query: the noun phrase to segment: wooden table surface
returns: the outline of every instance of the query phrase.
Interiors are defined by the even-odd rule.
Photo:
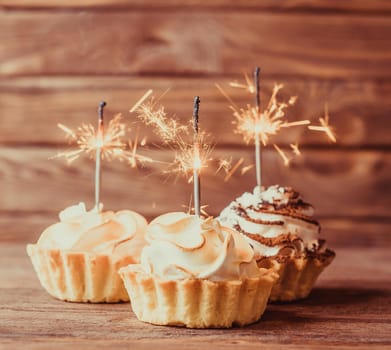
[[[197,349],[208,344],[213,348],[281,349],[322,349],[331,348],[346,349],[391,348],[391,289],[390,256],[388,247],[348,248],[337,249],[337,257],[333,264],[323,273],[316,288],[307,300],[291,304],[269,305],[261,320],[256,324],[242,328],[234,328],[226,330],[212,329],[200,330],[171,327],[155,326],[140,322],[131,311],[129,304],[83,304],[62,302],[50,297],[40,286],[25,251],[25,245],[20,243],[3,242],[0,248],[0,321],[0,348],[47,349],[58,348],[97,349],[109,347],[119,349],[131,348],[152,349],[158,346],[162,349]]]

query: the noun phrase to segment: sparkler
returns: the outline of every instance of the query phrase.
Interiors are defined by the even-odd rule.
[[[104,136],[103,110],[106,105],[106,101],[102,101],[99,105],[98,112],[98,121],[97,138],[96,136],[97,142],[96,146],[95,167],[95,209],[99,212],[100,195],[101,189],[101,179],[102,175],[101,162],[101,156],[103,144]]]
[[[183,124],[174,118],[168,116],[163,105],[159,104],[161,96],[157,99],[153,97],[149,100],[139,105],[136,110],[138,117],[144,124],[152,126],[155,134],[160,137],[164,144],[170,147],[175,152],[174,159],[169,165],[168,170],[164,171],[167,173],[187,176],[191,174],[187,181],[190,182],[194,180],[194,173],[195,137],[198,141],[197,152],[197,166],[200,170],[208,165],[206,164],[213,159],[210,156],[213,147],[207,141],[207,135],[199,130],[197,125],[197,133],[194,117],[192,126],[194,133],[192,142],[187,141],[189,134],[189,127]],[[195,104],[194,106],[194,115],[195,113]]]
[[[255,136],[255,156],[256,172],[256,176],[257,186],[261,187],[261,154],[260,133],[256,131]],[[254,78],[256,90],[255,90],[256,112],[256,116],[255,121],[256,125],[259,125],[260,121],[260,95],[259,91],[260,85],[259,79],[260,69],[259,67],[256,67],[254,74]]]
[[[194,179],[194,166],[196,165],[200,170],[207,167],[209,162],[213,160],[211,154],[213,147],[207,142],[205,133],[200,131],[198,133],[198,148],[196,152],[195,149],[194,142],[187,142],[182,137],[177,137],[174,143],[170,144],[170,148],[175,152],[174,160],[170,164],[166,173],[171,174],[176,174],[179,176],[183,176],[188,177],[188,183],[192,182]],[[197,154],[197,161],[195,162],[194,154]]]
[[[126,126],[122,122],[121,115],[117,114],[108,124],[105,129],[104,124],[103,111],[106,103],[102,101],[99,105],[98,112],[98,125],[96,131],[93,125],[89,124],[82,124],[75,131],[62,124],[57,125],[66,135],[70,142],[76,144],[77,148],[58,153],[54,158],[64,157],[69,164],[81,157],[84,154],[95,160],[95,209],[99,210],[102,177],[101,164],[102,160],[116,160],[128,162],[133,168],[137,166],[137,163],[143,164],[149,162],[153,162],[153,159],[139,154],[137,152],[138,145],[145,145],[145,139],[138,143],[138,133],[134,140],[129,140],[127,143],[122,140],[126,133]]]
[[[194,137],[193,148],[194,152],[193,159],[193,173],[194,195],[194,208],[196,216],[200,217],[200,170],[202,166],[200,157],[199,130],[198,124],[199,120],[199,108],[200,100],[199,96],[194,97],[193,120]]]
[[[174,118],[168,117],[164,107],[158,103],[159,99],[150,98],[150,100],[140,104],[136,110],[139,118],[144,124],[153,126],[154,133],[160,137],[165,145],[169,146],[175,152],[174,159],[165,172],[178,175],[189,176],[188,182],[193,181],[194,193],[194,207],[195,215],[200,216],[203,212],[203,208],[200,204],[200,174],[202,169],[206,167],[211,158],[212,147],[207,141],[207,135],[199,129],[199,107],[200,99],[197,95],[194,99],[192,124],[193,134],[192,142],[188,142],[189,136],[189,127],[179,122]],[[224,163],[220,167],[229,166]]]
[[[67,139],[72,143],[76,144],[77,148],[58,153],[54,158],[65,158],[69,164],[77,160],[84,154],[88,155],[92,159],[96,158],[96,152],[98,147],[100,147],[101,159],[110,161],[115,159],[121,161],[127,161],[132,167],[136,167],[137,162],[142,164],[153,161],[151,158],[143,156],[137,153],[137,149],[139,145],[143,146],[146,142],[144,137],[139,143],[137,133],[133,142],[131,139],[127,143],[122,140],[126,133],[126,127],[122,120],[122,116],[118,113],[108,124],[101,136],[99,136],[99,124],[97,132],[92,124],[83,124],[76,129],[76,131],[62,124],[58,124],[58,127],[65,132]]]
[[[217,87],[230,103],[230,108],[233,112],[235,119],[234,124],[236,127],[234,132],[242,135],[246,143],[254,142],[255,148],[255,156],[256,178],[257,186],[262,186],[262,167],[261,156],[262,146],[267,146],[271,138],[277,134],[284,128],[311,124],[309,120],[303,120],[292,122],[288,122],[285,118],[285,109],[294,104],[296,100],[295,96],[291,97],[287,102],[282,102],[278,101],[277,96],[283,85],[279,84],[275,85],[269,102],[265,109],[261,112],[260,87],[259,78],[260,70],[258,66],[254,73],[254,78],[253,83],[246,74],[245,77],[245,84],[234,82],[229,83],[231,87],[244,89],[250,93],[255,95],[255,106],[247,105],[246,108],[239,108],[223,89],[216,83]],[[277,144],[273,143],[275,149],[283,160],[285,165],[289,165],[289,158]],[[298,154],[298,144],[292,149],[294,154]]]
[[[70,140],[71,143],[75,143],[78,148],[73,150],[68,150],[58,153],[54,158],[64,157],[69,164],[76,160],[85,152],[90,158],[95,158],[98,146],[101,146],[101,158],[110,160],[116,157],[121,156],[122,152],[121,152],[127,145],[120,140],[125,134],[125,125],[120,122],[121,117],[118,113],[110,122],[104,133],[99,134],[99,122],[98,125],[98,131],[90,124],[83,124],[76,129],[75,131],[62,124],[58,124],[58,127],[66,133],[66,138]]]

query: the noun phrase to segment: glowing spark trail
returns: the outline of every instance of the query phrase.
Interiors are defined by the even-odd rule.
[[[225,173],[228,173],[230,170],[232,166],[232,157],[228,158],[230,159],[226,159],[224,158],[220,159],[218,163],[218,167],[215,173],[216,174],[221,170],[223,169]]]
[[[224,179],[224,182],[227,182],[232,176],[236,171],[242,164],[244,161],[243,157],[242,159],[241,157],[238,161],[227,174]]]
[[[246,84],[240,83],[236,81],[232,82],[229,83],[230,86],[236,88],[238,88],[246,90],[251,94],[257,93],[256,92],[257,87],[256,83],[255,86],[249,77],[247,73],[244,73],[245,80]],[[256,67],[255,74],[258,74],[258,76],[260,71],[259,67]]]
[[[290,162],[290,160],[283,150],[276,144],[273,144],[274,147],[281,157],[283,159],[285,167],[286,166],[288,166]]]
[[[175,142],[179,134],[187,132],[187,126],[181,125],[178,121],[172,118],[167,117],[164,106],[158,103],[159,99],[155,100],[156,99],[152,98],[146,102],[139,103],[137,107],[130,109],[136,111],[139,119],[146,125],[150,125],[154,128],[154,132],[162,139],[163,143],[167,144]]]
[[[255,165],[251,164],[247,166],[246,166],[241,169],[241,175],[243,175],[253,168],[253,166]]]
[[[318,126],[314,126],[312,125],[308,126],[309,129],[314,131],[318,131],[325,132],[329,139],[334,143],[337,141],[336,138],[336,137],[330,125],[329,124],[329,119],[328,108],[326,104],[325,109],[325,114],[324,118],[319,118],[320,124],[322,125]]]
[[[297,142],[294,144],[290,144],[290,146],[292,150],[292,152],[296,155],[301,155],[301,151],[300,151],[298,143]]]
[[[130,112],[133,112],[137,110],[140,106],[153,92],[153,90],[151,89],[149,89],[136,103],[130,110]]]

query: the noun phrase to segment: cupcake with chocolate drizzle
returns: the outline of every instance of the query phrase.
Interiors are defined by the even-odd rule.
[[[318,277],[325,267],[329,265],[335,257],[335,253],[327,248],[325,240],[319,239],[320,227],[319,223],[313,219],[313,207],[302,199],[299,193],[289,187],[274,185],[263,190],[259,187],[255,187],[253,193],[245,193],[236,199],[221,212],[219,219],[223,225],[232,228],[241,233],[252,247],[259,267],[267,268],[274,267],[280,276],[272,291],[270,301],[291,301],[306,298],[312,289]]]

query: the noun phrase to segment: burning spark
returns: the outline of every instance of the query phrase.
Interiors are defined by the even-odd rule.
[[[193,200],[191,195],[189,201],[188,205],[182,204],[181,207],[185,209],[186,209],[186,213],[190,215],[190,214],[195,213],[195,209],[192,205]],[[208,217],[210,216],[206,211],[206,207],[207,209],[209,205],[202,205],[200,208],[201,213],[204,217]]]
[[[200,171],[208,166],[208,162],[212,160],[211,155],[213,148],[208,142],[206,133],[200,132],[196,139],[190,142],[189,127],[181,123],[174,118],[168,116],[163,105],[158,103],[162,96],[156,99],[152,96],[149,100],[141,102],[135,110],[138,114],[139,119],[146,125],[151,125],[155,134],[161,138],[164,144],[169,146],[174,152],[174,160],[169,165],[165,173],[188,177],[189,182],[193,182],[193,171],[198,170]]]
[[[219,171],[223,170],[225,174],[224,181],[226,183],[243,164],[244,162],[244,158],[240,158],[233,166],[232,163],[232,157],[228,158],[230,159],[220,159],[218,163],[219,164],[217,169],[215,173],[216,175]],[[243,166],[240,171],[241,175],[243,175],[251,169],[254,165],[252,163],[251,165]]]
[[[281,157],[283,159],[285,167],[286,166],[288,166],[290,162],[290,160],[284,152],[280,147],[277,146],[279,145],[273,144],[274,147]]]
[[[232,157],[228,158],[230,159],[226,159],[224,158],[220,159],[218,163],[218,167],[215,173],[216,175],[219,171],[223,170],[226,173],[228,173],[232,166]]]
[[[320,126],[316,126],[310,125],[308,127],[310,130],[317,131],[325,132],[329,139],[334,143],[337,141],[336,138],[335,134],[332,128],[329,124],[329,117],[327,105],[325,107],[325,114],[324,118],[319,118]]]
[[[241,83],[240,83],[237,81],[230,82],[229,84],[231,87],[243,89],[248,91],[249,93],[254,94],[256,91],[256,89],[252,81],[249,77],[247,73],[244,73],[245,80],[245,84]]]
[[[122,120],[122,116],[118,113],[109,123],[104,132],[96,131],[92,124],[82,124],[75,131],[62,124],[58,124],[59,128],[64,131],[67,138],[72,143],[76,144],[77,149],[69,150],[59,153],[53,158],[58,158],[62,157],[66,159],[69,164],[78,159],[81,155],[85,154],[94,160],[97,148],[101,150],[101,158],[110,161],[115,159],[121,161],[128,161],[131,166],[135,167],[137,162],[143,163],[148,162],[152,162],[151,158],[142,156],[136,153],[138,144],[137,138],[128,144],[122,140],[126,133],[126,127]]]
[[[298,143],[297,142],[294,144],[290,144],[290,146],[292,150],[293,153],[298,156],[301,155],[301,151],[300,151]]]
[[[75,132],[71,129],[60,123],[57,126],[62,130],[65,132],[67,138],[72,140],[76,140],[77,138],[77,136]]]
[[[200,208],[201,213],[204,217],[208,217],[211,216],[207,213],[206,209],[207,207],[208,209],[209,205],[202,205]],[[195,210],[193,207],[192,209],[193,213]]]
[[[227,174],[224,179],[224,182],[227,182],[237,170],[242,164],[244,161],[243,157],[242,159],[241,157],[238,161],[231,169]]]
[[[135,104],[130,110],[130,112],[133,112],[137,110],[140,106],[153,92],[153,90],[151,89],[149,89]]]
[[[129,139],[128,141],[129,151],[124,152],[124,159],[128,161],[128,162],[131,166],[133,168],[137,167],[137,163],[144,165],[145,163],[149,163],[153,162],[153,159],[149,157],[143,156],[137,153],[137,150],[138,146],[145,146],[146,142],[146,140],[144,137],[139,143],[138,140],[139,134],[138,129],[134,140]]]
[[[241,169],[241,175],[243,175],[253,168],[254,166],[254,164],[253,164],[246,166]]]

